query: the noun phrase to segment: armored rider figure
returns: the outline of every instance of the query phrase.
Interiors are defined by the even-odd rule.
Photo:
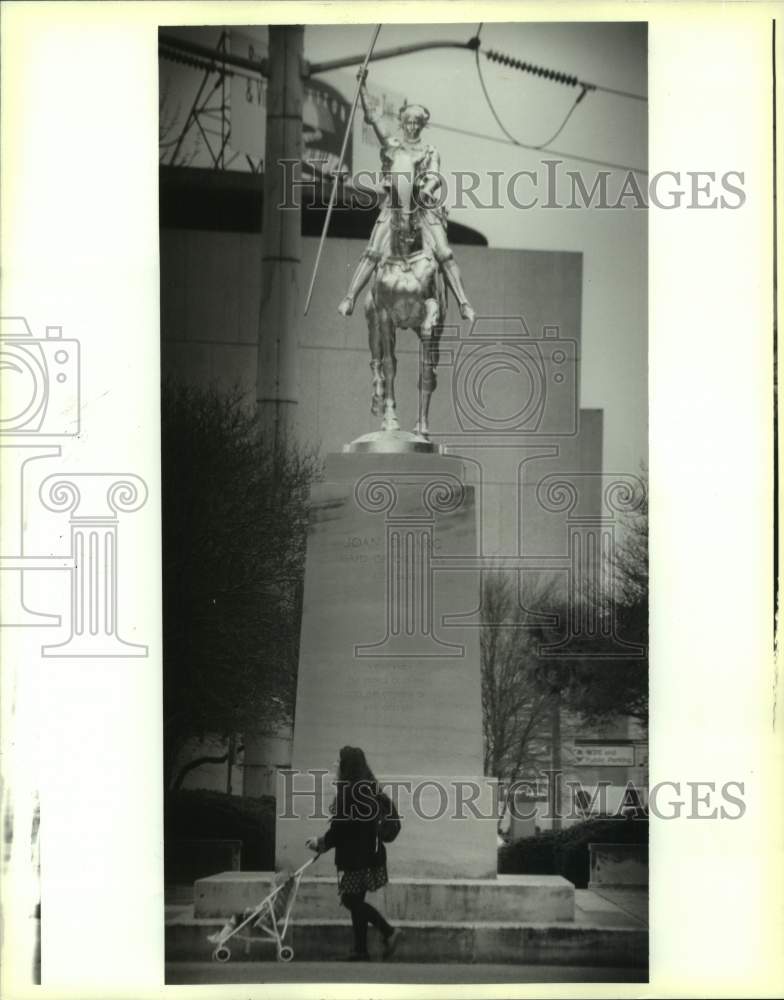
[[[422,105],[406,104],[399,110],[400,137],[389,134],[381,124],[381,113],[370,105],[365,83],[366,72],[361,75],[360,96],[366,120],[372,127],[381,144],[382,184],[383,190],[380,213],[373,230],[370,241],[358,264],[347,293],[338,306],[338,310],[344,317],[352,314],[357,297],[384,256],[389,253],[391,220],[390,191],[396,150],[404,149],[413,160],[415,172],[414,183],[421,227],[423,248],[431,250],[456,298],[463,319],[473,321],[475,315],[464,289],[460,273],[447,239],[447,209],[438,203],[442,185],[439,154],[434,146],[421,141],[421,134],[430,117],[428,110]]]

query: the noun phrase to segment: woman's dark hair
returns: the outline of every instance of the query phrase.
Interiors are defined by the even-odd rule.
[[[376,798],[378,791],[377,780],[367,762],[364,752],[358,747],[344,746],[339,753],[339,764],[337,778],[337,795],[331,806],[331,813],[339,812],[348,818],[371,819],[377,809]]]
[[[360,781],[366,781],[375,786],[377,782],[375,776],[369,766],[362,748],[345,746],[339,751],[339,766],[337,778],[338,782],[353,785]]]

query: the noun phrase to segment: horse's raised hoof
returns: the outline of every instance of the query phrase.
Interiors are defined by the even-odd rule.
[[[381,416],[383,412],[383,396],[377,395],[373,395],[371,399],[371,414],[374,416]]]
[[[354,301],[352,297],[347,295],[341,301],[338,306],[338,311],[342,316],[347,317],[353,313],[354,305]]]

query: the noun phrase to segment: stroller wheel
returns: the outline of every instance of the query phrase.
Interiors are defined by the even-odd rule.
[[[294,950],[289,946],[285,946],[280,949],[278,956],[279,960],[285,962],[289,962],[293,959],[294,955]]]
[[[229,948],[222,945],[213,952],[213,959],[222,963],[228,962],[231,956],[231,952]]]

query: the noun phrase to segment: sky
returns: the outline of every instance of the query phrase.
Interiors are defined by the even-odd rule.
[[[483,232],[491,247],[582,251],[584,266],[581,405],[605,410],[604,465],[607,472],[635,471],[647,453],[647,212],[628,206],[618,210],[517,208],[504,198],[502,208],[451,208],[450,218]],[[644,24],[489,24],[482,26],[481,45],[534,64],[573,74],[586,81],[642,95],[647,95],[647,44]],[[445,49],[371,63],[368,82],[396,89],[413,102],[425,103],[433,121],[504,138],[483,96],[472,52]],[[631,166],[647,167],[647,103],[592,91],[582,100],[553,147],[560,150]],[[496,111],[507,130],[522,143],[538,144],[550,138],[576,98],[574,89],[480,58],[483,75]],[[520,170],[546,170],[541,161],[556,156],[463,136],[430,127],[425,135],[439,150],[444,170],[500,170],[506,177]],[[367,50],[370,26],[306,26],[305,57],[316,62]],[[381,48],[434,39],[465,40],[475,32],[477,25],[384,25],[376,45]],[[344,91],[350,77],[347,71],[335,71],[321,77]],[[598,168],[583,164],[588,190]],[[561,170],[577,169],[582,165],[565,159]],[[523,185],[518,201],[530,201],[529,188]],[[489,182],[481,201],[489,201]]]
[[[645,170],[647,166],[648,103],[597,91],[589,92],[576,108],[548,152],[521,148],[506,141],[482,93],[473,52],[456,49],[438,49],[370,63],[368,86],[391,90],[430,109],[431,123],[424,136],[440,151],[442,172],[477,171],[482,178],[476,192],[484,205],[454,205],[454,188],[450,196],[450,219],[481,231],[491,247],[582,252],[583,256],[583,301],[581,406],[604,409],[604,466],[607,473],[636,471],[647,456],[647,211],[634,207],[632,198],[621,209],[518,207],[507,197],[507,180],[518,171],[536,171],[536,192],[529,178],[517,181],[518,202],[527,203],[537,191],[542,204],[547,200],[544,160],[561,159],[559,193],[569,202],[570,188],[564,171],[579,170],[589,191],[600,167],[568,158],[567,153]],[[647,92],[647,44],[645,23],[486,23],[481,30],[481,46],[530,63],[578,76],[580,80],[644,96]],[[535,146],[547,141],[563,122],[579,91],[480,57],[480,65],[491,100],[505,129],[519,141]],[[311,63],[366,52],[372,31],[371,25],[305,26],[305,56]],[[434,40],[465,41],[476,32],[477,24],[384,25],[376,49]],[[351,99],[356,82],[353,69],[342,69],[319,75]],[[490,208],[490,171],[501,172],[499,205]],[[499,137],[497,142],[447,131],[440,124]],[[617,195],[627,172],[614,170],[608,188]],[[266,27],[240,29],[266,42]],[[641,188],[645,189],[647,174],[637,173]]]

